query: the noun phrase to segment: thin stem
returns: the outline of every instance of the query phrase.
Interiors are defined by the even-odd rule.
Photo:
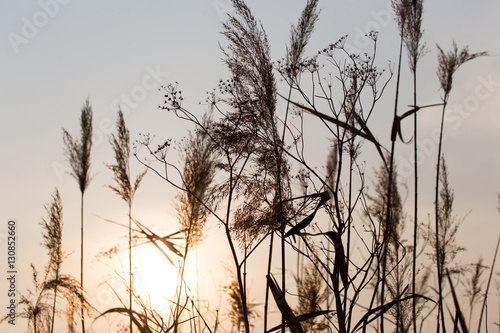
[[[55,314],[56,305],[57,295],[57,290],[59,282],[59,273],[58,269],[55,273],[55,280],[54,295],[52,312],[51,325],[51,327],[50,332],[53,333],[54,328]]]
[[[286,284],[285,267],[286,269],[285,262],[285,236],[284,238],[285,230],[285,225],[283,222],[283,226],[281,229],[281,243],[282,255],[281,259],[282,271],[282,293],[283,301],[285,301],[286,293]],[[282,329],[282,333],[285,333],[285,322],[286,324],[284,310],[282,313],[281,319]]]
[[[289,111],[290,101],[291,99],[292,87],[290,83],[288,96],[286,110],[285,115],[284,124],[282,136],[282,142],[284,142],[286,130],[287,123],[287,119]]]
[[[184,251],[184,256],[179,268],[179,282],[176,289],[176,298],[177,298],[175,310],[174,321],[174,332],[177,332],[181,314],[183,309],[180,306],[182,289],[184,281],[184,274],[187,258],[191,244],[191,239],[193,226],[193,222],[191,219],[190,221],[186,238],[185,250]]]
[[[81,196],[81,260],[80,264],[81,272],[80,280],[82,292],[82,296],[83,295],[84,287],[84,192],[82,189]],[[85,320],[84,316],[83,297],[81,300],[81,316],[82,328],[82,332],[85,333]]]
[[[128,238],[129,247],[129,280],[129,305],[130,309],[129,324],[129,329],[130,333],[132,333],[132,328],[133,323],[132,316],[132,309],[133,305],[132,298],[133,290],[132,269],[132,257],[131,253],[132,247],[131,241],[132,237],[131,232],[132,232],[131,221],[131,209],[132,201],[129,197],[128,204],[129,225],[128,223],[129,239]]]
[[[264,332],[267,332],[268,309],[269,297],[269,282],[266,282],[265,304],[264,307]],[[272,259],[274,234],[274,232],[272,232],[270,237],[269,254],[268,262],[267,275],[265,276],[270,276],[271,267]],[[268,279],[265,280],[268,281]]]
[[[230,189],[228,199],[228,204],[226,210],[226,220],[224,223],[225,232],[226,236],[230,249],[236,269],[237,277],[241,300],[242,304],[245,328],[245,332],[248,333],[250,332],[250,328],[248,316],[247,300],[243,282],[241,268],[239,262],[237,253],[231,235],[229,221],[231,209],[231,204],[233,199],[233,195],[238,181],[239,175],[235,180],[233,175],[232,165],[229,176],[229,184]],[[227,151],[225,155],[228,155]]]
[[[351,231],[351,227],[352,209],[353,211],[352,204],[352,179],[353,173],[354,155],[355,151],[354,138],[351,144],[351,150],[349,168],[349,177],[348,210],[347,231],[346,266],[346,270],[348,273],[350,258],[350,251]],[[344,295],[344,314],[347,309],[347,290],[348,286],[345,286]],[[344,230],[339,230],[340,234]]]
[[[391,146],[389,170],[388,180],[386,218],[386,224],[382,241],[383,245],[382,256],[382,281],[380,299],[380,305],[384,304],[384,298],[386,279],[386,255],[389,236],[388,232],[390,223],[392,223],[392,202],[391,204],[392,193],[394,166],[395,142],[396,138],[394,136],[391,141]],[[395,100],[394,115],[394,120],[396,120],[397,116],[399,92],[402,55],[403,41],[403,35],[401,32],[401,37],[399,55]],[[384,333],[384,316],[383,313],[380,317],[380,332]]]
[[[244,260],[243,265],[243,286],[245,295],[246,295],[248,290],[247,289],[247,261],[248,260]],[[248,252],[247,250],[248,246],[247,245],[246,234],[244,244],[245,247],[244,252],[244,258],[246,259],[247,257]],[[247,307],[247,312],[248,312],[248,308]],[[247,314],[248,317],[248,313]],[[239,323],[238,324],[239,326]]]
[[[412,272],[412,291],[414,295],[416,292],[416,272],[417,250],[417,243],[418,221],[418,146],[417,115],[417,111],[414,114],[414,181],[414,216],[413,249]],[[415,56],[414,63],[413,83],[414,89],[414,106],[417,107],[417,76],[416,71],[417,59]],[[412,312],[413,330],[415,333],[417,329],[416,322],[416,298],[413,298],[412,305]]]
[[[440,315],[443,327],[443,332],[446,332],[445,327],[443,306],[442,297],[442,266],[440,253],[439,228],[439,181],[441,164],[442,144],[443,133],[445,112],[446,108],[446,100],[443,105],[441,121],[439,142],[438,147],[438,154],[435,190],[435,238],[436,261],[438,280],[438,312],[437,329],[437,333],[441,332],[440,331],[440,324],[439,317]]]
[[[196,283],[197,303],[197,308],[200,309],[200,296],[199,277],[199,249],[197,248],[195,249],[196,261]],[[199,314],[198,319],[198,328],[199,332],[202,332],[201,325],[201,317]]]
[[[479,320],[478,329],[478,333],[480,332],[481,328],[481,324],[484,311],[487,306],[487,298],[490,285],[492,278],[493,273],[496,260],[500,244],[500,238],[499,236],[497,243],[492,265],[490,270],[490,274],[487,285],[484,297],[483,303]],[[486,329],[487,331],[487,326]]]
[[[274,135],[274,145],[276,158],[277,170],[276,178],[277,182],[278,201],[281,205],[283,199],[282,190],[283,190],[281,180],[281,165],[283,160],[282,155],[283,146],[286,130],[286,123],[289,110],[291,94],[292,92],[292,85],[289,86],[289,91],[285,118],[280,149],[278,149],[277,130],[273,123]],[[285,234],[285,230],[286,224],[282,221],[281,234],[281,244],[282,258],[281,262],[282,266],[282,295],[284,302],[286,299],[286,277],[285,273],[286,267],[286,255],[285,253],[286,249]],[[285,316],[282,312],[281,321],[282,329],[282,333],[285,333]]]

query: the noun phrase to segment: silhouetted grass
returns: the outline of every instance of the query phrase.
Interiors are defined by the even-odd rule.
[[[476,264],[465,294],[470,306],[469,323],[465,319],[457,281],[466,273],[454,263],[463,248],[455,241],[461,220],[453,214],[453,194],[442,152],[443,122],[453,83],[453,75],[461,65],[486,53],[470,53],[466,47],[460,53],[456,45],[447,54],[438,46],[438,78],[443,94],[441,129],[437,158],[434,228],[429,227],[425,235],[418,235],[419,183],[417,161],[417,112],[432,105],[417,106],[417,64],[426,51],[422,38],[423,1],[392,1],[400,34],[394,113],[387,118],[378,105],[394,73],[376,66],[378,33],[373,31],[365,34],[373,49],[363,54],[353,53],[346,45],[349,37],[343,37],[308,59],[304,53],[319,17],[318,0],[308,0],[296,25],[292,26],[285,56],[274,64],[271,58],[271,44],[264,28],[243,0],[232,0],[234,11],[221,26],[226,41],[220,45],[229,74],[206,99],[211,117],[202,116],[183,105],[183,97],[177,83],[161,87],[165,103],[160,107],[195,126],[171,157],[171,138],[154,148],[150,134],[142,136],[136,156],[140,162],[179,192],[176,201],[178,224],[173,232],[161,233],[132,217],[132,201],[145,173],[132,181],[130,171],[130,136],[122,112],[118,113],[117,132],[109,138],[117,162],[110,166],[115,184],[109,187],[128,204],[129,256],[128,301],[113,288],[120,304],[104,311],[99,317],[115,314],[128,317],[128,330],[143,332],[217,331],[220,327],[220,309],[204,311],[184,277],[189,251],[199,244],[206,224],[215,221],[223,232],[232,260],[232,280],[223,289],[229,297],[229,318],[234,329],[248,333],[258,322],[258,307],[262,305],[264,331],[319,332],[334,331],[345,333],[374,329],[382,333],[394,327],[396,332],[417,331],[417,319],[422,330],[426,318],[437,318],[437,331],[446,331],[446,323],[454,322],[454,330],[470,331],[473,306],[484,296],[479,323],[481,327],[494,266],[493,262],[487,286],[483,292],[482,262]],[[85,331],[83,280],[83,197],[90,181],[90,151],[92,144],[92,110],[87,99],[81,115],[81,138],[76,139],[64,130],[65,153],[81,192],[81,284],[59,272],[64,253],[61,248],[62,211],[58,192],[54,196],[55,205],[47,209],[50,218],[44,221],[44,240],[51,259],[43,280],[33,266],[35,290],[20,300],[30,327],[36,331],[54,331],[57,298],[67,298],[68,332],[75,331],[73,313],[81,308],[82,330]],[[137,246],[152,244],[178,272],[175,298],[166,301],[170,312],[160,314],[134,292],[131,270],[132,231],[137,239]],[[414,122],[414,216],[412,246],[404,237],[405,226],[408,222],[395,162],[398,137],[403,141],[402,122],[412,115]],[[309,125],[326,130],[333,146],[322,153],[327,165],[317,166],[309,154],[315,144],[307,138]],[[410,71],[413,76],[413,105],[404,113],[399,112],[400,91],[409,85],[401,81],[403,47],[408,53]],[[372,174],[373,187],[368,190],[366,165],[361,147],[378,154],[380,169]],[[249,301],[249,278],[259,276],[266,285],[265,300]],[[418,258],[427,249],[424,240],[428,242],[437,277],[437,284],[430,283],[430,272]],[[290,276],[286,258],[293,250],[297,257],[296,293],[287,281]],[[251,260],[268,243],[267,273],[256,269]],[[280,119],[276,74],[280,75],[288,93],[284,93],[284,119]],[[393,122],[389,133],[378,133],[375,118]],[[445,317],[446,301],[455,308]],[[282,262],[272,264],[278,249]],[[276,281],[274,270],[281,271],[281,282]],[[273,308],[281,320],[270,317]],[[297,187],[292,176],[299,172]],[[180,156],[181,166],[172,161]],[[279,247],[274,244],[274,237],[279,237]],[[269,293],[273,295],[274,303],[268,302]]]
[[[129,307],[131,311],[133,306],[132,297],[133,290],[132,269],[132,205],[134,195],[147,171],[147,169],[136,177],[135,181],[132,183],[130,168],[130,132],[126,126],[123,114],[120,108],[118,114],[116,126],[117,128],[117,134],[111,134],[110,142],[114,152],[116,164],[107,166],[113,173],[113,179],[117,185],[115,186],[108,186],[128,204],[128,228],[129,229],[128,238],[129,269]],[[132,333],[132,317],[130,317],[129,328],[130,333]]]
[[[81,246],[80,251],[81,255],[80,266],[80,280],[81,288],[84,289],[84,194],[91,180],[90,173],[90,161],[92,142],[92,120],[93,114],[92,109],[88,98],[81,110],[80,125],[80,138],[73,138],[67,131],[63,129],[63,133],[64,151],[72,171],[70,173],[78,183],[81,194]],[[83,307],[81,313],[82,332],[85,333],[85,321]]]
[[[19,318],[26,318],[28,322],[28,329],[34,332],[54,333],[56,315],[60,314],[61,310],[57,309],[57,301],[65,301],[68,306],[65,312],[67,328],[67,332],[74,332],[74,313],[76,309],[88,313],[93,310],[80,284],[73,276],[61,273],[61,267],[66,256],[65,252],[62,247],[63,223],[63,210],[62,201],[58,189],[53,193],[51,203],[45,206],[47,218],[43,218],[41,223],[43,240],[42,244],[48,253],[48,261],[44,268],[42,278],[34,264],[31,264],[34,290],[29,289],[26,294],[21,293],[18,307],[23,309],[16,314]],[[4,316],[0,322],[10,319],[10,316]]]
[[[438,147],[435,188],[435,212],[436,248],[441,248],[439,242],[440,238],[439,233],[440,226],[439,205],[439,190],[442,154],[442,141],[444,129],[444,124],[445,112],[453,84],[453,75],[463,64],[478,57],[487,55],[487,52],[469,53],[467,45],[459,52],[456,44],[454,41],[452,50],[446,53],[437,44],[438,52],[438,66],[437,75],[440,82],[440,87],[443,92],[442,100],[443,104],[440,131]],[[439,265],[444,261],[439,256],[439,252],[437,252],[438,257],[436,258],[438,279],[439,297],[439,311],[441,315],[441,321],[444,330],[444,312],[442,302],[442,293],[443,267]],[[439,320],[438,322],[438,333],[439,333]]]

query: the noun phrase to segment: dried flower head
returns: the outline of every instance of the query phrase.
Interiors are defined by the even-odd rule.
[[[178,215],[179,221],[186,236],[186,241],[188,246],[194,246],[200,242],[202,237],[202,230],[207,218],[207,210],[204,204],[209,201],[210,187],[214,179],[216,168],[216,163],[215,150],[212,141],[207,138],[206,132],[199,130],[194,133],[190,133],[182,149],[183,155],[184,167],[182,175],[184,186],[186,190],[179,196],[179,203],[176,207]],[[210,127],[211,120],[210,115],[203,116],[203,127],[206,128]]]
[[[425,44],[421,42],[423,31],[421,27],[422,23],[423,5],[423,0],[413,0],[409,9],[409,16],[407,22],[407,26],[404,39],[405,45],[408,51],[410,70],[415,74],[417,63],[420,58],[426,53],[426,49]]]
[[[117,186],[107,186],[111,189],[125,201],[131,201],[141,182],[146,173],[146,171],[138,175],[133,185],[132,183],[129,164],[130,152],[130,134],[125,123],[123,114],[120,108],[118,113],[117,126],[117,134],[112,134],[110,141],[112,147],[115,155],[116,164],[112,165],[108,165],[108,168],[112,170],[114,175],[113,179],[116,182]]]
[[[276,99],[276,84],[273,72],[273,66],[271,61],[269,41],[265,32],[262,26],[254,17],[252,13],[243,0],[233,0],[232,3],[235,9],[235,15],[229,15],[228,22],[223,23],[223,34],[229,42],[228,46],[221,50],[226,57],[225,62],[232,74],[235,80],[234,84],[241,93],[245,92],[248,96],[247,100],[257,100],[259,105],[259,116],[267,121],[271,121],[275,117]]]
[[[286,59],[285,63],[290,70],[289,77],[295,77],[298,73],[300,68],[299,64],[303,62],[302,60],[305,48],[309,40],[314,29],[315,24],[318,19],[320,11],[317,8],[318,0],[308,0],[308,1],[296,26],[292,26],[291,30],[290,45],[286,49]]]
[[[161,86],[160,90],[164,95],[165,100],[164,103],[160,108],[169,111],[177,111],[182,108],[183,98],[182,91],[178,89],[178,84],[177,82],[174,84],[170,84],[166,86]]]
[[[392,0],[391,5],[393,9],[396,16],[395,18],[397,23],[400,30],[400,34],[403,36],[405,30],[407,26],[407,22],[410,15],[411,5],[411,0]]]
[[[62,201],[58,190],[57,188],[52,196],[53,200],[51,204],[44,206],[47,213],[47,219],[42,219],[41,224],[43,228],[43,246],[47,248],[50,257],[49,264],[47,268],[55,272],[59,270],[64,258],[64,252],[62,248],[63,214]]]
[[[442,100],[446,103],[448,100],[449,95],[451,91],[453,79],[453,74],[457,71],[460,66],[466,62],[474,59],[480,56],[485,56],[489,54],[487,52],[469,53],[468,46],[464,46],[459,53],[457,45],[454,41],[452,50],[447,53],[445,53],[439,45],[436,45],[438,49],[438,67],[437,74],[440,82],[441,88],[444,93]]]
[[[81,129],[80,132],[81,136],[79,140],[74,138],[63,128],[63,140],[65,147],[65,154],[72,170],[70,173],[78,182],[81,192],[84,193],[90,181],[90,158],[92,142],[92,118],[93,112],[88,99],[87,99],[81,111],[80,124]]]

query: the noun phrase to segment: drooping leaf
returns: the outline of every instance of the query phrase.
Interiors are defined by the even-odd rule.
[[[456,315],[460,324],[463,333],[468,333],[468,330],[465,319],[461,310],[460,306],[459,301],[456,294],[448,269],[446,269],[446,272],[448,280],[452,294],[456,312]]]
[[[316,208],[311,214],[306,217],[300,222],[290,229],[284,236],[286,238],[290,236],[298,234],[301,230],[307,227],[313,220],[318,209],[318,207],[316,207]]]
[[[377,151],[385,162],[385,158],[381,148],[383,148],[379,142],[376,139],[368,128],[365,122],[359,116],[355,118],[357,122],[361,125],[361,129],[356,128],[342,121],[329,116],[315,110],[299,103],[290,100],[282,95],[277,94],[291,104],[296,106],[311,114],[312,114],[322,119],[332,123],[345,129],[352,133],[354,135],[358,135],[363,138],[373,143],[376,147]]]
[[[305,314],[300,315],[296,317],[299,322],[315,318],[319,316],[326,315],[330,313],[334,312],[334,310],[319,310],[321,311],[316,311]]]
[[[163,237],[159,236],[148,228],[138,221],[134,219],[134,223],[139,227],[141,233],[147,238],[149,242],[155,246],[172,265],[176,267],[173,261],[158,243],[159,242],[163,243],[169,250],[178,256],[183,257],[182,253],[176,248],[174,243],[168,240],[171,237],[169,236],[178,234],[178,232]]]
[[[291,333],[305,333],[302,327],[298,321],[297,318],[288,304],[285,299],[281,290],[277,284],[272,274],[267,276],[268,283],[276,303],[280,311],[284,317],[286,323],[290,328]]]
[[[391,132],[391,141],[395,141],[396,140],[396,136],[399,136],[401,141],[404,143],[408,143],[412,140],[405,141],[403,138],[401,128],[401,122],[406,118],[412,115],[422,109],[425,108],[443,105],[442,103],[437,103],[439,104],[434,104],[423,106],[422,107],[416,106],[412,109],[406,112],[402,115],[400,116],[396,116],[394,119]]]
[[[332,310],[322,310],[320,311],[316,311],[309,313],[296,316],[296,321],[300,322],[315,318],[319,316],[326,315],[332,312],[335,312]],[[274,327],[266,331],[268,333],[278,330],[282,328],[282,327],[281,323],[280,325]],[[287,326],[289,325],[284,325]]]
[[[332,282],[338,285],[338,279],[340,275],[340,277],[345,288],[348,286],[349,281],[346,258],[345,253],[340,234],[336,232],[330,231],[325,233],[329,238],[333,241],[335,249],[335,259],[333,273]]]
[[[321,198],[314,210],[311,214],[306,217],[300,222],[290,229],[284,236],[286,238],[290,236],[298,234],[301,230],[307,227],[313,220],[319,208],[331,199],[329,191],[325,191],[323,192],[317,193],[303,196],[291,199],[292,200],[306,198]]]
[[[416,294],[413,294],[393,301],[377,307],[370,310],[362,317],[354,327],[352,331],[353,332],[357,331],[363,327],[363,325],[366,325],[377,319],[379,317],[384,314],[389,310],[395,305],[402,302],[419,297],[435,303],[435,301],[425,296]],[[372,319],[369,317],[373,315]]]
[[[321,198],[321,200],[323,200],[328,201],[330,198],[330,192],[328,191],[324,191],[322,192],[314,193],[297,197],[290,198],[283,201],[284,202],[302,199],[311,198]]]
[[[99,315],[96,319],[97,319],[108,314],[116,313],[130,316],[131,317],[133,322],[137,328],[138,328],[140,333],[153,333],[153,331],[148,327],[147,322],[147,317],[141,314],[136,311],[123,307],[116,307],[107,310]],[[146,324],[142,325],[138,318],[142,319],[142,321]]]
[[[154,238],[159,240],[172,252],[178,256],[182,258],[183,256],[181,252],[175,248],[175,244],[174,243],[167,240],[167,237],[160,237],[155,234],[153,234],[153,236]]]

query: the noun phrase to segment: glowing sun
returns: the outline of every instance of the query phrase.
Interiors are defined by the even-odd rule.
[[[132,259],[133,273],[133,283],[134,293],[140,296],[142,301],[147,302],[154,308],[159,311],[171,305],[175,295],[178,278],[178,269],[171,264],[158,249],[151,245],[137,247]],[[171,259],[177,264],[178,257],[172,254]]]

